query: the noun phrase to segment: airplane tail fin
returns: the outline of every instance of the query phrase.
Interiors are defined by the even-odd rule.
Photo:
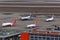
[[[35,20],[35,25],[38,26],[38,20]]]
[[[54,15],[52,15],[52,18],[54,18]]]
[[[15,24],[16,23],[16,19],[13,19],[12,23]]]
[[[52,16],[52,19],[54,19],[54,16]]]

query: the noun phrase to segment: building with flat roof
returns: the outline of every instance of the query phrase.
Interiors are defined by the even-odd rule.
[[[20,40],[60,40],[60,32],[55,31],[57,32],[53,31],[47,31],[39,30],[35,30],[32,32],[24,32],[20,33],[21,37],[20,35]]]
[[[19,37],[20,31],[18,30],[10,30],[2,29],[4,30],[0,30],[0,40],[19,40],[20,38]]]

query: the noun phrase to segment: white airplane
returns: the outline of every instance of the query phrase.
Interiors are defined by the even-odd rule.
[[[38,23],[37,25],[38,22],[36,20],[34,24],[27,25],[27,28],[33,28],[38,27]]]
[[[54,19],[53,15],[51,18],[46,19],[46,22],[49,22],[54,20]]]
[[[34,18],[30,16],[25,16],[27,17],[20,17],[21,20],[29,20]]]
[[[12,22],[2,23],[2,27],[5,27],[12,26],[16,23],[16,19],[15,18]]]

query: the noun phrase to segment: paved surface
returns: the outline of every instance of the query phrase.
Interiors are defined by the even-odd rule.
[[[10,29],[23,30],[29,30],[31,29],[26,29],[26,27],[27,25],[35,22],[35,20],[38,20],[38,23],[39,27],[37,28],[41,28],[42,26],[42,28],[49,27],[54,24],[55,25],[60,25],[60,16],[54,16],[55,20],[54,18],[54,21],[50,22],[45,22],[45,19],[48,17],[46,15],[42,15],[34,17],[34,20],[29,20],[31,21],[27,20],[29,21],[22,21],[18,19],[19,16],[20,18],[20,15],[24,15],[29,13],[15,13],[8,15],[9,14],[6,15],[2,13],[0,13],[0,25],[0,29]],[[18,18],[17,19],[17,21],[16,25],[15,25],[11,27],[2,27],[1,24],[4,22],[11,22],[14,18]]]
[[[40,4],[40,3],[45,3],[46,2],[46,3],[53,3],[54,4],[54,3],[59,3],[60,2],[60,0],[0,0],[0,2],[1,4],[4,4],[4,3],[8,5],[8,4],[18,4],[19,5],[19,4],[37,4],[37,3]],[[9,3],[7,4],[7,3]],[[15,3],[16,2],[16,3]]]
[[[23,2],[34,1],[60,1],[60,0],[1,0],[0,1],[18,1],[22,2],[23,1]]]

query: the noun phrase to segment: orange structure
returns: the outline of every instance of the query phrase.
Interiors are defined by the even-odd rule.
[[[49,34],[59,34],[60,32],[49,32]]]
[[[59,34],[60,32],[54,32],[50,31],[52,32],[40,30],[32,30],[32,32],[37,33],[38,32],[44,34]]]
[[[20,35],[20,40],[29,40],[29,33],[25,32],[20,33],[21,37]]]

